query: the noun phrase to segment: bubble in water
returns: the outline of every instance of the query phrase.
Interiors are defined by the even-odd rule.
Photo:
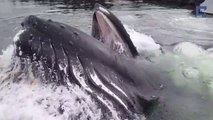
[[[194,57],[199,56],[205,54],[205,50],[201,47],[195,44],[188,42],[182,42],[175,46],[173,50],[175,54],[183,55],[189,57]]]
[[[189,68],[185,68],[182,73],[183,73],[184,76],[189,79],[198,79],[199,77],[199,71],[195,68],[191,67],[187,67]]]

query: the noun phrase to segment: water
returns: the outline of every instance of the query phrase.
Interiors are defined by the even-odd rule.
[[[19,119],[23,120],[50,119],[62,120],[67,119],[101,119],[101,110],[87,93],[82,89],[76,86],[71,86],[68,88],[63,86],[57,87],[53,85],[43,85],[38,78],[33,77],[32,73],[27,70],[26,73],[20,74],[17,71],[21,68],[18,66],[11,71],[10,68],[11,63],[17,64],[18,60],[13,60],[13,38],[17,32],[21,29],[20,23],[27,15],[36,15],[43,18],[52,19],[76,27],[89,34],[90,34],[91,30],[92,17],[93,13],[92,9],[94,4],[93,2],[87,2],[83,4],[78,2],[72,5],[64,5],[63,2],[53,2],[25,0],[0,0],[0,49],[3,50],[0,60],[0,119],[7,120]],[[213,69],[213,18],[210,16],[206,18],[196,18],[191,14],[191,10],[176,8],[171,8],[152,5],[138,1],[112,1],[100,1],[101,3],[106,5],[125,25],[134,42],[141,55],[148,55],[155,64],[160,66],[164,66],[165,72],[173,77],[177,85],[182,87],[184,86],[191,87],[190,83],[197,87],[192,87],[195,91],[200,93],[207,92],[213,95],[213,76],[211,73]],[[113,114],[113,119],[119,119],[118,113],[114,109],[109,101],[103,100]],[[160,46],[170,46],[169,50],[163,56],[160,50]],[[204,82],[206,85],[205,89],[199,87],[201,82]],[[166,68],[166,63],[172,63],[174,67]],[[12,81],[21,81],[16,83]]]
[[[212,46],[213,28],[213,17],[203,18],[196,18],[191,14],[191,10],[182,9],[174,8],[168,8],[142,3],[143,2],[131,1],[120,0],[118,1],[111,1],[105,2],[106,6],[122,20],[122,22],[133,28],[137,31],[152,36],[153,39],[159,43],[166,45],[168,45],[182,41],[194,42],[200,45],[207,47]],[[83,4],[78,4],[71,6],[62,4],[62,2],[51,2],[27,0],[21,2],[17,0],[1,0],[0,7],[0,30],[1,42],[0,49],[6,49],[7,46],[12,43],[12,37],[19,31],[20,27],[20,22],[28,15],[37,15],[43,18],[49,18],[60,22],[65,23],[78,28],[90,34],[91,30],[92,16],[93,11],[91,10],[94,3],[88,4],[87,6]],[[103,0],[100,3],[104,4]]]

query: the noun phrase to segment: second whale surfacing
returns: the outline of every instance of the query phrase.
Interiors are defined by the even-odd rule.
[[[136,119],[134,115],[137,114],[146,116],[147,120],[213,120],[213,102],[209,94],[203,94],[195,92],[191,89],[177,86],[171,76],[162,71],[160,67],[156,66],[151,62],[144,59],[137,59],[138,53],[125,29],[119,20],[109,11],[100,5],[96,5],[96,9],[93,18],[93,23],[92,36],[65,24],[32,16],[27,17],[22,24],[23,28],[23,32],[19,35],[19,40],[15,41],[16,51],[16,56],[23,60],[30,60],[31,64],[36,64],[43,67],[44,73],[44,84],[55,83],[59,85],[69,86],[71,84],[75,84],[86,90],[97,102],[103,110],[103,119],[110,119],[111,111],[107,109],[107,105],[102,102],[102,99],[106,99],[112,102],[114,107],[120,115],[121,119]],[[36,72],[36,68],[35,66],[34,72]]]

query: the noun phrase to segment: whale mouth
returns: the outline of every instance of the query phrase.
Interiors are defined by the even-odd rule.
[[[120,54],[124,54],[127,56],[133,56],[133,57],[138,55],[138,53],[129,35],[119,19],[112,13],[102,6],[98,4],[96,4],[95,9],[94,16],[93,14],[92,32],[92,36],[104,43],[106,46],[114,50]]]
[[[109,15],[111,14],[102,7],[100,5],[96,10],[93,17],[93,18],[92,35],[99,40],[101,40],[103,42],[107,42],[107,40],[111,39],[115,39],[116,37],[116,39],[121,41],[123,39],[122,36],[117,29],[115,25],[112,21],[112,19],[110,19],[107,15],[107,14]]]

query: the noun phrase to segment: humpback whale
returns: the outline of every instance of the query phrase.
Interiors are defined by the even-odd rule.
[[[16,48],[15,51],[16,56],[22,60],[27,60],[35,66],[33,72],[40,71],[36,68],[41,67],[44,72],[44,84],[54,83],[58,85],[68,86],[71,84],[75,84],[86,90],[97,102],[103,110],[103,119],[110,119],[111,114],[106,104],[102,102],[102,99],[106,99],[112,102],[114,107],[120,115],[121,119],[136,119],[135,114],[140,115],[145,115],[148,120],[213,120],[213,102],[209,94],[204,94],[192,91],[193,89],[176,85],[176,81],[158,66],[152,62],[142,58],[137,60],[138,53],[129,36],[122,24],[111,12],[102,6],[97,5],[93,17],[93,21],[92,36],[85,33],[75,28],[68,25],[51,20],[47,20],[34,16],[28,16],[22,23],[23,30],[18,40],[14,42]],[[173,67],[168,64],[168,67]],[[186,81],[186,84],[191,83]]]

